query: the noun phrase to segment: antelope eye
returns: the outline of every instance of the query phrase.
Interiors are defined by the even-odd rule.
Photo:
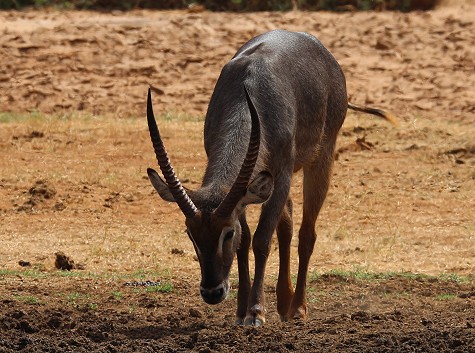
[[[232,239],[234,235],[234,230],[230,230],[228,231],[227,231],[224,237],[224,241]]]

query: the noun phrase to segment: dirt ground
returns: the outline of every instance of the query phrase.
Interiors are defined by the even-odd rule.
[[[100,352],[258,352],[475,352],[475,53],[475,6],[455,2],[427,13],[261,13],[241,14],[173,11],[164,12],[142,11],[105,13],[44,11],[0,12],[0,351]],[[310,319],[306,322],[279,323],[274,292],[278,267],[277,243],[271,251],[266,286],[268,323],[259,329],[234,326],[236,291],[232,288],[229,299],[217,306],[206,306],[199,297],[199,268],[176,206],[159,200],[146,177],[146,167],[156,165],[144,118],[147,86],[152,85],[155,109],[159,114],[159,126],[177,172],[187,187],[198,188],[205,164],[202,134],[203,118],[212,89],[222,66],[248,38],[273,28],[306,31],[318,36],[344,67],[351,101],[390,109],[400,120],[398,129],[373,117],[350,112],[341,132],[330,191],[317,225],[318,239],[310,269],[309,286]],[[296,175],[292,189],[296,230],[301,218],[301,174]],[[72,271],[57,271],[55,261],[59,250],[71,258]],[[259,208],[249,208],[251,228],[255,226]],[[298,240],[292,240],[294,273]],[[237,272],[234,267],[231,280],[234,289],[237,285]]]

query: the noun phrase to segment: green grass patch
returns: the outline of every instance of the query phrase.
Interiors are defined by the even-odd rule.
[[[61,121],[65,122],[72,121],[92,122],[97,121],[107,121],[111,118],[105,116],[95,115],[85,112],[77,112],[75,111],[49,114],[48,114],[35,111],[28,113],[0,112],[0,124],[16,123],[53,122]],[[184,112],[172,111],[167,112],[156,115],[156,120],[166,122],[204,122],[206,116],[200,115],[195,115]],[[138,121],[138,119],[143,120],[143,116],[130,116],[122,119],[120,121],[125,123]]]
[[[0,269],[0,278],[11,277],[17,277],[38,278],[58,277],[81,278],[91,279],[106,278],[109,276],[107,275],[102,275],[90,272],[80,271],[64,271],[60,270],[56,271],[40,271],[42,270],[31,268],[33,269],[20,270]]]
[[[443,301],[448,301],[453,300],[458,297],[456,296],[458,295],[452,294],[444,293],[446,294],[438,294],[435,298],[436,300]]]
[[[42,271],[38,269],[12,270],[10,269],[0,269],[0,279],[9,277],[46,278],[50,277],[57,278],[77,278],[113,281],[134,281],[155,280],[161,283],[168,287],[167,283],[171,285],[172,273],[170,269],[140,269],[131,273],[97,273],[79,270],[67,271]],[[353,270],[333,269],[322,273],[315,271],[309,273],[308,282],[316,282],[328,279],[332,279],[344,282],[352,280],[365,281],[377,281],[401,278],[423,281],[442,281],[458,283],[475,283],[475,275],[461,275],[454,273],[446,273],[438,275],[430,275],[404,271],[396,272],[372,272],[362,268],[356,268]],[[238,283],[237,272],[231,279],[233,287],[237,287]],[[296,276],[292,275],[292,281],[295,286]],[[165,293],[170,289],[164,288]]]
[[[141,280],[148,278],[171,278],[171,271],[168,269],[158,269],[150,270],[140,269],[136,271],[129,274],[116,275],[118,276],[118,278],[126,279],[130,279]]]
[[[39,278],[44,278],[48,277],[48,272],[44,272],[37,269],[17,270],[1,269],[0,272],[0,279],[3,277],[18,277]]]
[[[120,291],[113,291],[112,294],[113,298],[117,301],[121,301],[123,297],[123,293]]]
[[[60,271],[50,272],[51,276],[57,277],[74,278],[80,278],[93,279],[100,278],[101,276],[95,273],[82,271],[76,271],[58,270]]]
[[[148,293],[171,293],[173,290],[173,285],[169,282],[161,282],[156,285],[152,286],[147,286],[145,291]]]
[[[96,301],[97,300],[92,299],[91,295],[89,294],[85,294],[78,292],[71,292],[73,293],[64,294],[64,297],[67,305],[74,308],[79,309],[83,309],[94,310],[98,309],[98,305]]]
[[[68,305],[75,306],[77,306],[79,300],[82,300],[83,296],[81,293],[77,292],[73,292],[65,295],[66,299]]]
[[[204,122],[205,118],[205,116],[198,115],[194,115],[183,112],[166,112],[157,116],[156,117],[157,121],[177,122]]]
[[[12,113],[0,112],[0,123],[22,122],[29,120],[32,118],[31,114],[24,114]]]
[[[0,123],[8,123],[29,122],[36,121],[41,122],[46,121],[67,120],[72,118],[74,116],[71,114],[44,114],[40,112],[34,111],[35,112],[24,113],[0,112]]]
[[[401,278],[422,281],[442,281],[458,283],[471,283],[475,282],[475,276],[470,275],[468,276],[463,276],[456,274],[451,274],[429,275],[403,271],[399,272],[371,272],[364,269],[357,268],[354,270],[347,270],[335,269],[322,273],[314,272],[310,273],[309,282],[316,282],[324,280],[331,279],[343,282],[352,281],[381,281]]]
[[[329,294],[322,290],[318,290],[314,287],[310,287],[312,286],[308,287],[307,288],[308,302],[311,303],[319,303],[323,301],[328,295]]]
[[[87,280],[101,280],[117,282],[142,281],[153,279],[160,279],[160,281],[164,283],[171,282],[172,274],[171,270],[167,269],[157,269],[149,270],[141,269],[131,273],[97,273],[86,271],[77,270],[67,271],[58,270],[54,271],[43,271],[36,269],[15,270],[7,269],[0,269],[0,280],[10,277],[43,279],[48,278],[81,278]]]
[[[40,300],[36,297],[31,295],[14,295],[13,298],[15,300],[19,302],[20,302],[32,305],[36,305],[40,304]]]
[[[451,274],[441,274],[441,275],[436,278],[438,278],[443,281],[453,282],[458,283],[462,283],[474,281],[472,277],[466,277],[453,273],[449,273]]]

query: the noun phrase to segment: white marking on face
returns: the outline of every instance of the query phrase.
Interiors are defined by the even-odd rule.
[[[220,235],[217,252],[217,256],[222,258],[223,254],[223,246],[225,239],[226,235],[230,232],[234,232],[234,229],[231,227],[224,227]]]

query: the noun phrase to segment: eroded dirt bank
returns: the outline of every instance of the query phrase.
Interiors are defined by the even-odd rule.
[[[143,115],[144,87],[153,84],[160,103],[156,108],[163,112],[181,112],[204,115],[209,97],[221,68],[243,43],[255,35],[276,28],[310,32],[319,38],[330,50],[341,64],[347,77],[349,97],[356,102],[374,104],[389,108],[402,117],[422,115],[440,119],[455,119],[473,122],[475,102],[475,48],[474,6],[441,7],[436,11],[404,14],[395,12],[373,13],[350,13],[336,14],[319,12],[257,13],[245,14],[171,11],[161,12],[141,11],[107,14],[84,12],[0,12],[0,58],[2,62],[0,69],[0,110],[17,112],[38,110],[47,113],[68,110],[83,110],[122,117]]]

